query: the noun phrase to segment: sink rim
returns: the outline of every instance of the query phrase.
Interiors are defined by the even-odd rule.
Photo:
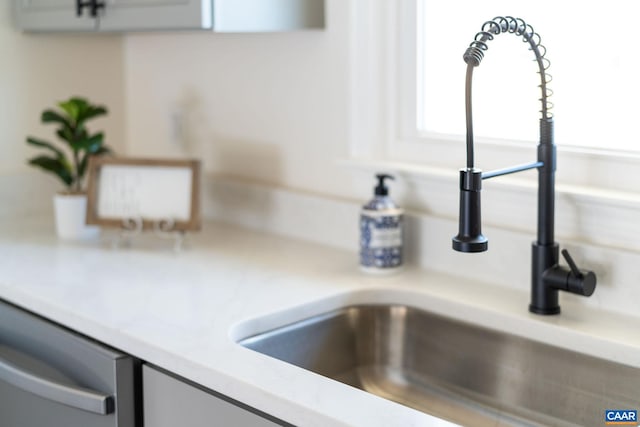
[[[400,288],[382,287],[381,286],[340,292],[333,295],[263,313],[234,323],[228,330],[228,338],[236,345],[251,352],[240,344],[242,340],[350,306],[361,305],[402,305],[444,317],[452,320],[482,327],[499,333],[503,333],[635,368],[640,368],[640,344],[624,343],[596,333],[590,333],[591,322],[586,327],[581,323],[581,319],[593,317],[597,314],[604,315],[610,313],[585,307],[578,304],[571,305],[569,301],[562,302],[573,315],[545,316],[534,315],[524,310],[517,302],[513,304],[514,295],[518,302],[528,302],[528,294],[515,292],[509,289],[504,289],[505,297],[498,305],[505,310],[498,310],[480,305],[482,301],[475,299],[464,301],[457,301],[433,293]],[[600,329],[593,332],[601,332],[610,326],[600,324]],[[581,307],[583,315],[575,315]],[[640,327],[640,318],[637,322]],[[601,318],[606,321],[607,317]]]

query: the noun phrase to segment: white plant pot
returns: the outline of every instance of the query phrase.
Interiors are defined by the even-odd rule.
[[[90,225],[86,225],[87,196],[82,194],[56,194],[54,197],[54,205],[56,224],[56,229],[58,237],[65,240],[76,240],[74,241],[94,239],[98,237],[100,230],[99,226]]]

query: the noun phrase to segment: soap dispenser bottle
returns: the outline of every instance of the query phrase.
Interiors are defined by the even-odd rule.
[[[363,271],[374,273],[384,273],[397,271],[402,266],[403,258],[403,210],[397,206],[389,196],[389,190],[386,184],[385,179],[394,179],[392,175],[382,174],[376,174],[378,182],[374,190],[374,198],[362,207],[360,218],[360,264]]]

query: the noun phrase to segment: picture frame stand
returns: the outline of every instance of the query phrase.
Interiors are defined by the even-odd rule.
[[[173,252],[181,252],[184,248],[186,236],[186,231],[182,230],[176,229],[174,220],[170,218],[157,220],[152,222],[152,234],[163,239],[173,239]],[[112,242],[112,248],[117,249],[124,247],[131,247],[133,239],[142,235],[145,231],[143,219],[140,216],[135,218],[126,218],[122,219],[121,229]]]

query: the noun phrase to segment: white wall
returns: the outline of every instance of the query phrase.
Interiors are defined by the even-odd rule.
[[[52,188],[62,188],[53,176],[40,181],[42,174],[27,165],[25,160],[38,152],[25,143],[26,136],[31,135],[54,140],[54,127],[40,125],[40,114],[43,109],[54,107],[56,102],[74,95],[85,96],[94,102],[106,105],[110,111],[108,118],[96,120],[92,128],[105,130],[107,143],[119,151],[123,150],[124,122],[124,93],[122,36],[57,35],[47,34],[40,35],[24,34],[14,29],[11,17],[11,2],[3,1],[0,5],[0,148],[2,152],[0,159],[0,179],[9,180],[16,176],[28,175],[28,182],[40,182],[46,185],[53,183]]]
[[[327,30],[263,34],[169,33],[147,34],[128,34],[125,39],[126,99],[129,122],[127,128],[127,149],[130,154],[148,156],[193,156],[201,158],[207,171],[323,194],[347,195],[350,185],[348,172],[336,165],[336,159],[346,157],[348,150],[348,18],[349,2],[333,0],[327,3],[328,25]]]

